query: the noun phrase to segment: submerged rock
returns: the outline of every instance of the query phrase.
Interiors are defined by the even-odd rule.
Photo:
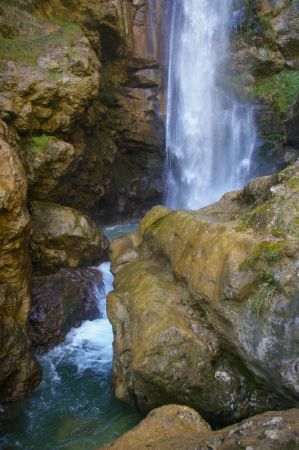
[[[26,206],[26,197],[27,185],[24,171],[20,160],[14,150],[7,141],[5,125],[0,120],[0,258],[0,402],[5,402],[11,400],[16,400],[31,392],[39,382],[40,376],[40,370],[31,352],[31,348],[27,333],[27,322],[30,305],[30,293],[29,289],[30,271],[30,265],[28,245],[29,225],[29,216]]]
[[[213,432],[205,421],[193,410],[184,406],[172,405],[167,405],[151,412],[139,425],[111,444],[106,445],[101,449],[129,450],[144,450],[148,449],[161,450],[200,450],[213,449],[222,450],[242,448],[260,450],[269,450],[296,449],[299,445],[299,409],[277,412],[271,412],[256,416],[244,421],[239,424]]]
[[[108,245],[107,239],[103,233],[89,217],[72,208],[66,207],[52,203],[33,201],[30,208],[32,219],[31,254],[33,264],[36,271],[41,272],[49,273],[64,267],[67,268],[75,268],[93,265],[103,259],[106,253]]]
[[[78,327],[86,320],[92,320],[99,316],[98,301],[100,290],[103,289],[101,273],[95,269],[78,269],[72,270],[63,269],[52,275],[33,278],[32,289],[32,296],[31,309],[29,319],[31,327],[30,331],[33,346],[40,350],[46,350],[61,342],[72,327]]]
[[[240,419],[261,411],[298,404],[298,340],[296,323],[299,319],[298,259],[299,255],[298,232],[299,164],[294,164],[280,174],[251,181],[243,190],[227,194],[216,204],[195,212],[169,210],[162,207],[155,207],[141,222],[138,233],[114,241],[111,245],[112,269],[116,275],[115,291],[108,296],[108,311],[114,332],[114,352],[113,379],[117,397],[144,410],[174,401],[193,406],[206,417],[224,423]]]

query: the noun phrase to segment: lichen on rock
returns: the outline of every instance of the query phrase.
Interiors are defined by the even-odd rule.
[[[41,272],[50,273],[61,268],[74,268],[88,266],[95,264],[104,259],[108,245],[107,239],[103,233],[89,217],[72,208],[66,207],[52,203],[35,201],[31,203],[30,210],[32,219],[31,254],[33,265],[37,271]]]
[[[111,245],[112,269],[116,275],[115,290],[108,298],[108,311],[115,332],[113,373],[116,396],[145,410],[174,400],[194,407],[206,417],[226,423],[265,410],[298,403],[296,364],[297,353],[295,324],[299,317],[298,304],[298,164],[294,164],[279,174],[251,181],[243,190],[227,194],[218,203],[197,211],[174,211],[158,206],[148,213],[142,221],[137,234],[115,240]]]
[[[31,272],[28,243],[29,229],[29,215],[26,206],[26,200],[27,186],[25,174],[19,157],[7,140],[7,126],[0,120],[0,259],[0,344],[0,402],[16,400],[30,393],[38,385],[40,378],[40,370],[31,352],[31,344],[27,332],[27,319],[30,308],[30,288],[29,284]]]
[[[102,450],[112,449],[117,450],[145,450],[149,448],[163,450],[202,450],[215,448],[222,450],[240,448],[266,450],[296,449],[299,443],[298,416],[298,408],[285,411],[271,412],[253,417],[238,424],[216,431],[212,431],[207,423],[193,410],[184,406],[174,405],[168,405],[157,409],[153,410],[139,425],[111,444],[105,445]]]

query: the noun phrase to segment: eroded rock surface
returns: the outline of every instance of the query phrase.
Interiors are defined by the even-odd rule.
[[[116,275],[115,291],[109,295],[108,310],[114,332],[114,355],[113,378],[117,397],[144,410],[173,401],[177,401],[194,407],[206,417],[226,422],[239,419],[260,411],[298,403],[298,337],[297,333],[299,288],[298,279],[298,199],[299,167],[298,162],[277,175],[250,181],[244,190],[226,194],[220,202],[196,212],[173,211],[157,206],[141,222],[138,233],[114,241],[111,245],[112,269]]]
[[[100,290],[103,289],[102,282],[102,275],[97,269],[77,269],[73,270],[63,269],[51,275],[34,278],[31,289],[32,293],[31,309],[29,318],[31,327],[30,334],[34,348],[45,351],[62,341],[71,328],[80,326],[86,320],[93,320],[99,316],[98,302],[99,298]]]
[[[214,449],[225,450],[239,448],[259,450],[268,450],[297,449],[299,444],[299,409],[277,412],[271,412],[253,417],[236,425],[213,432],[207,423],[193,410],[184,406],[172,405],[167,405],[151,412],[140,424],[113,443],[102,447],[102,450],[114,449],[119,450],[144,450],[148,449],[171,450],[201,450]]]
[[[254,157],[254,170],[257,175],[272,172],[285,165],[285,155],[288,151],[287,146],[292,145],[298,150],[297,138],[294,139],[293,132],[296,123],[298,98],[299,98],[299,11],[298,2],[286,0],[279,1],[257,0],[258,1],[236,2],[235,9],[232,19],[234,30],[232,41],[231,69],[233,74],[230,80],[231,86],[243,101],[256,101],[256,121],[259,140]]]
[[[0,120],[0,256],[0,402],[19,399],[33,390],[39,382],[40,376],[40,370],[31,352],[31,347],[27,332],[27,321],[30,305],[30,293],[29,289],[30,271],[30,264],[28,244],[29,224],[29,216],[26,206],[26,195],[27,187],[25,175],[20,159],[7,141],[7,130],[5,124]]]
[[[75,268],[93,265],[101,260],[105,257],[108,245],[108,241],[103,233],[89,217],[72,208],[66,207],[52,203],[35,201],[31,203],[30,209],[32,220],[31,253],[32,262],[38,272],[52,272],[61,268]]]

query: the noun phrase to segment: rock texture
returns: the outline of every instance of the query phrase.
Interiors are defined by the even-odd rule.
[[[101,449],[134,450],[158,449],[163,450],[204,450],[211,449],[224,450],[242,448],[260,450],[268,450],[297,449],[299,444],[299,410],[295,409],[279,412],[271,412],[253,417],[236,425],[217,431],[213,432],[207,423],[193,410],[183,406],[169,405],[152,411],[138,426],[110,445],[106,445]]]
[[[71,284],[78,285],[83,276],[80,271],[74,272],[73,268],[84,268],[101,260],[106,254],[107,240],[85,213],[107,222],[113,218],[139,216],[146,205],[153,205],[161,195],[161,183],[164,131],[159,109],[160,69],[148,41],[148,8],[144,1],[74,0],[15,0],[11,2],[0,0],[0,99],[1,147],[0,162],[2,174],[0,200],[1,281],[0,368],[0,401],[14,400],[27,394],[38,383],[39,371],[31,354],[27,326],[30,303],[31,257],[34,273],[33,292],[35,325],[34,344],[40,339],[43,345],[51,345],[72,326],[93,314],[94,304],[88,292],[87,280],[75,292]],[[36,323],[52,311],[55,304],[60,314],[46,326]],[[144,36],[142,44],[137,46],[140,35]],[[46,293],[41,306],[42,287]],[[30,205],[31,221],[25,203]],[[73,305],[69,301],[70,295],[74,295]],[[54,300],[50,303],[52,285]],[[69,320],[62,315],[70,314]],[[31,255],[28,250],[29,239]]]
[[[118,219],[120,215],[129,217],[139,216],[146,206],[155,204],[162,194],[163,143],[164,139],[163,123],[159,115],[161,73],[150,44],[148,6],[145,2],[117,1],[88,1],[70,2],[48,0],[44,3],[37,0],[26,2],[16,0],[12,6],[0,1],[0,21],[1,25],[0,48],[1,61],[0,74],[0,117],[20,134],[21,148],[20,152],[29,178],[29,193],[32,198],[60,203],[77,208],[105,221]]]
[[[54,274],[46,276],[38,277],[34,278],[32,285],[32,296],[31,309],[29,318],[31,327],[30,332],[33,346],[39,350],[47,350],[62,341],[71,328],[80,326],[86,320],[92,320],[99,316],[98,302],[101,289],[103,289],[102,282],[102,275],[98,270],[92,269],[71,270],[63,269]]]
[[[0,121],[0,256],[0,402],[18,399],[27,394],[38,384],[40,377],[40,371],[31,353],[30,342],[27,336],[27,317],[30,306],[29,280],[30,276],[30,264],[28,247],[29,215],[26,206],[26,192],[27,188],[25,174],[20,160],[14,150],[7,141],[7,127]]]
[[[232,44],[232,59],[231,63],[232,75],[230,82],[236,93],[245,101],[254,100],[256,104],[257,125],[259,136],[259,148],[255,155],[255,173],[262,174],[274,170],[285,165],[288,160],[289,149],[285,146],[293,145],[293,161],[298,158],[299,150],[297,139],[293,135],[294,124],[297,120],[297,106],[299,95],[299,9],[297,1],[283,0],[272,1],[268,0],[252,0],[245,2],[236,2],[236,9],[232,17],[234,30]]]
[[[44,135],[32,138],[24,142],[22,151],[20,153],[26,170],[29,188],[29,196],[38,200],[51,200],[55,196],[55,192],[63,178],[73,171],[81,155],[80,147],[71,145],[71,144],[58,139],[53,136]]]
[[[172,211],[162,207],[155,207],[142,221],[138,233],[114,241],[111,245],[112,269],[116,275],[115,290],[109,297],[108,310],[114,333],[114,354],[113,377],[117,397],[144,410],[173,401],[177,401],[194,407],[209,419],[225,422],[236,420],[265,410],[298,403],[298,339],[297,332],[299,287],[298,282],[298,203],[299,163],[276,175],[251,181],[243,190],[225,195],[220,202],[196,212]]]
[[[37,271],[42,272],[52,272],[64,267],[73,268],[88,266],[95,264],[105,257],[108,246],[108,242],[104,234],[100,231],[92,220],[75,209],[51,203],[33,201],[30,207],[32,222],[31,251],[31,256],[33,264]]]

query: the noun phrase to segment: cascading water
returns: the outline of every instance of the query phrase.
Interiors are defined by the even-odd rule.
[[[112,391],[110,381],[112,365],[112,328],[106,313],[106,296],[112,290],[113,276],[110,270],[110,265],[107,261],[98,267],[103,276],[103,286],[99,286],[94,293],[98,301],[101,318],[91,321],[86,321],[78,328],[71,329],[64,342],[38,358],[43,370],[43,379],[37,390],[28,398],[20,402],[0,408],[0,450],[67,450],[96,449],[102,445],[113,440],[141,421],[142,415],[117,401]],[[127,233],[135,229],[136,225],[118,226],[106,229],[107,235],[111,238]]]
[[[251,156],[256,144],[256,137],[253,106],[241,104],[223,85],[225,71],[229,64],[228,47],[233,0],[173,0],[171,27],[168,84],[166,139],[167,157],[166,177],[167,191],[166,204],[172,208],[196,209],[218,200],[224,192],[241,187],[249,176]]]

